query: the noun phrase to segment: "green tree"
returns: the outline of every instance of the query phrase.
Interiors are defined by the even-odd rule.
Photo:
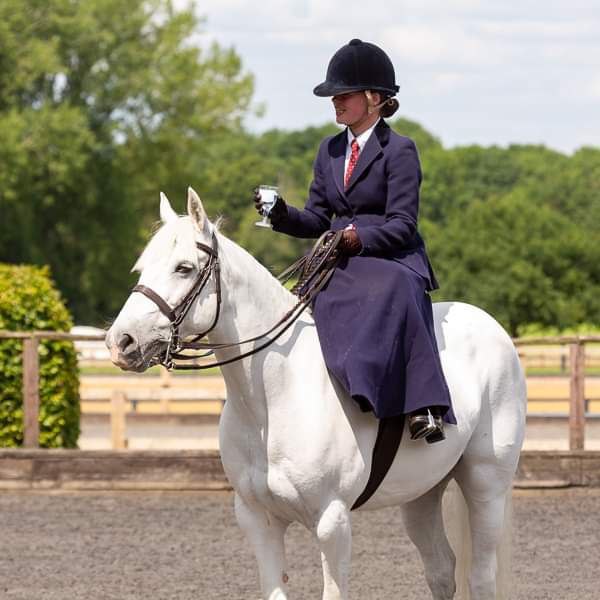
[[[554,197],[554,205],[567,214],[584,229],[592,233],[597,232],[600,221],[600,148],[585,147],[580,149],[570,157],[566,166],[556,174],[555,178],[561,180],[559,191]]]
[[[224,215],[223,230],[274,272],[279,272],[302,254],[311,243],[287,236],[257,229],[254,224],[258,218],[252,200],[252,191],[257,185],[266,184],[277,185],[286,202],[302,208],[307,198],[309,185],[312,179],[312,166],[320,143],[327,136],[338,132],[339,128],[332,124],[319,127],[311,127],[298,131],[271,130],[259,135],[241,134],[225,137],[195,157],[196,175],[192,181],[204,201],[211,216]]]
[[[428,226],[430,252],[441,282],[441,289],[437,296],[446,299],[466,301],[478,305],[491,313],[515,336],[525,324],[535,323],[563,328],[585,321],[597,321],[600,316],[600,234],[583,235],[579,226],[550,207],[537,204],[521,192],[514,192],[498,198],[475,202],[464,211],[453,215],[445,227]]]
[[[201,26],[191,9],[175,10],[170,0],[89,0],[81,3],[70,0],[4,0],[0,5],[0,153],[0,261],[48,263],[77,320],[98,321],[115,314],[130,283],[128,271],[151,221],[155,220],[158,190],[186,186],[196,166],[191,158],[223,136],[231,136],[240,131],[243,117],[250,109],[253,82],[234,51],[214,45],[205,50],[192,43]]]
[[[390,122],[390,126],[399,134],[410,138],[414,141],[421,156],[429,153],[434,150],[441,150],[442,146],[441,141],[417,122],[401,117]]]
[[[442,224],[455,212],[464,210],[474,202],[495,198],[518,188],[524,190],[534,202],[560,207],[569,193],[565,176],[570,158],[564,155],[541,146],[524,145],[502,148],[497,146],[485,147],[474,145],[448,149],[432,146],[422,155],[424,177],[422,188],[422,215]]]

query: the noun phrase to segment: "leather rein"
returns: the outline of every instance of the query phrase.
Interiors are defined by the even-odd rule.
[[[153,365],[160,364],[169,370],[202,370],[225,365],[235,362],[259,352],[275,342],[300,316],[330,279],[340,258],[337,248],[343,232],[328,231],[318,239],[310,253],[297,261],[282,273],[278,279],[284,283],[296,273],[300,272],[298,281],[291,291],[299,297],[296,304],[266,332],[248,339],[229,343],[212,343],[200,341],[216,327],[220,316],[222,299],[220,266],[216,233],[213,232],[211,246],[196,241],[196,247],[209,255],[209,259],[198,275],[191,289],[177,305],[173,308],[157,293],[149,287],[137,284],[131,291],[141,293],[154,302],[171,323],[171,330],[168,344],[164,353],[153,358]],[[201,333],[193,334],[190,341],[181,340],[179,328],[195,301],[209,282],[212,276],[215,280],[216,300],[217,304],[214,318],[210,327]],[[237,347],[261,340],[274,333],[274,335],[258,346],[228,359],[211,363],[206,365],[186,364],[177,361],[191,361],[214,354],[214,350]],[[203,354],[181,354],[186,350],[210,350]]]

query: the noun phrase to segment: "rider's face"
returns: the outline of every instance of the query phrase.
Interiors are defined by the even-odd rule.
[[[368,113],[368,102],[364,91],[357,91],[333,96],[332,100],[335,110],[337,123],[348,126],[354,131],[362,129],[365,124],[379,117],[376,115]]]

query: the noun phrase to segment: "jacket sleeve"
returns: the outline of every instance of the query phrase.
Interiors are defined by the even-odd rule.
[[[388,161],[387,172],[388,177],[385,216],[385,222],[381,225],[374,225],[358,226],[357,231],[363,246],[361,255],[384,255],[391,251],[396,251],[411,243],[417,230],[417,223],[419,203],[419,188],[422,178],[419,160],[415,144],[411,140],[407,140],[402,147],[392,153]]]
[[[316,238],[329,229],[333,212],[327,199],[325,177],[325,169],[327,165],[326,151],[327,145],[327,139],[321,145],[315,161],[313,179],[309,189],[309,196],[303,211],[286,204],[288,214],[273,224],[273,229],[295,237],[306,238]]]

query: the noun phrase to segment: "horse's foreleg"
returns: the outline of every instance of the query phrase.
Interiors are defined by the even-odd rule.
[[[315,532],[320,546],[323,570],[324,582],[323,600],[345,600],[348,596],[348,582],[351,564],[351,528],[349,511],[346,505],[339,500],[333,500],[323,512],[317,524]]]
[[[426,579],[434,600],[453,600],[455,592],[455,557],[445,533],[442,514],[442,498],[446,484],[445,480],[421,497],[400,507],[406,530],[410,538],[417,548],[423,561]]]
[[[262,596],[264,600],[287,600],[287,580],[284,541],[284,535],[288,525],[276,518],[258,505],[249,505],[236,493],[235,498],[235,512],[237,520],[252,545],[258,564]]]

